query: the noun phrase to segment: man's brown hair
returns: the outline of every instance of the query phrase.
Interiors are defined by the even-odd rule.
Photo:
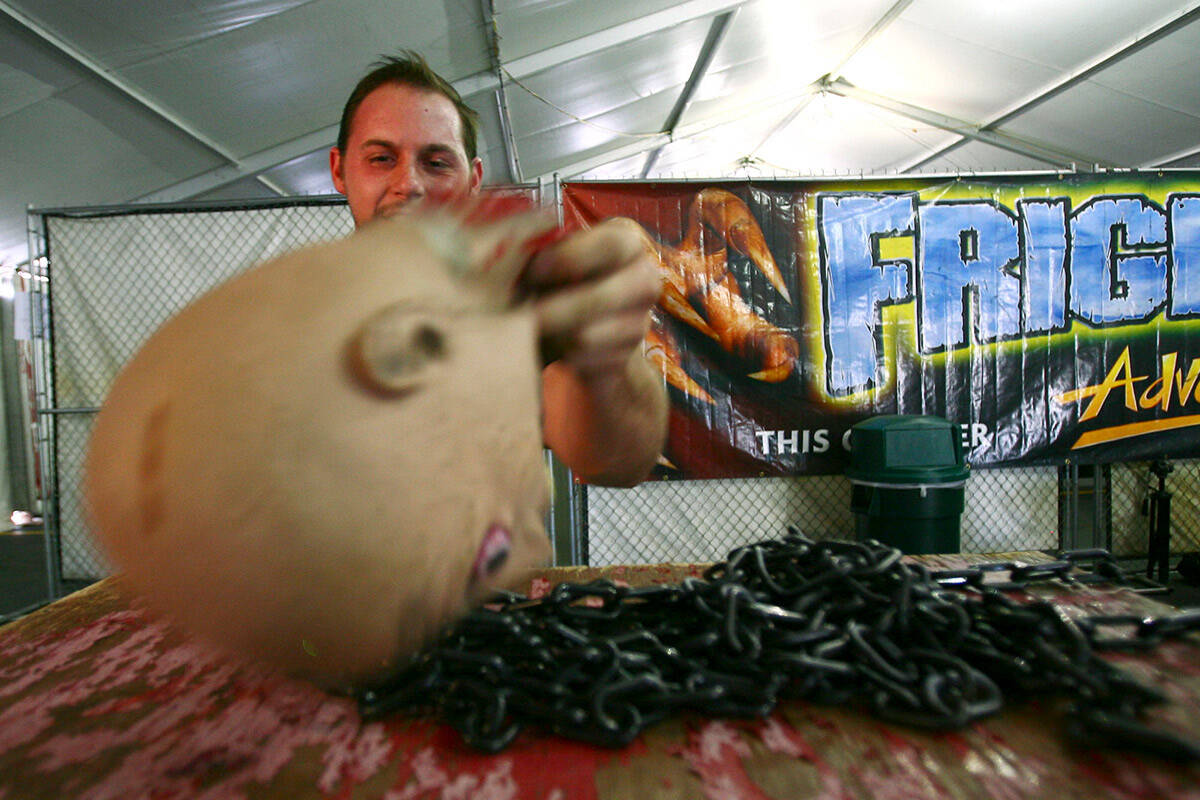
[[[372,65],[372,70],[360,80],[347,100],[342,113],[337,140],[338,151],[345,153],[353,117],[363,100],[373,91],[381,86],[389,84],[401,84],[441,94],[451,101],[457,110],[461,123],[462,143],[469,161],[477,156],[478,116],[463,100],[452,84],[436,73],[419,53],[406,49],[397,56],[384,56]]]

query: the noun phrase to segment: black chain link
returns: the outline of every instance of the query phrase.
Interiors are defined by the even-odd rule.
[[[612,747],[626,746],[649,724],[685,710],[716,717],[763,717],[784,698],[864,706],[882,719],[925,728],[955,729],[1000,710],[1005,698],[1055,693],[1071,699],[1066,734],[1080,743],[1138,749],[1177,759],[1200,760],[1200,746],[1170,732],[1152,729],[1139,720],[1145,709],[1166,699],[1097,656],[1097,649],[1153,646],[1164,638],[1200,628],[1200,610],[1161,618],[1097,617],[1074,622],[1048,601],[1017,602],[1003,591],[1038,581],[1122,581],[1121,569],[1105,551],[1064,552],[1056,562],[1034,565],[986,564],[964,570],[935,571],[902,560],[900,551],[877,542],[813,541],[790,529],[787,536],[738,548],[703,576],[671,584],[632,589],[606,580],[558,584],[542,599],[507,593],[474,612],[385,684],[358,693],[363,718],[375,719],[400,711],[435,710],[473,746],[492,753],[504,749],[528,723],[567,737]]]

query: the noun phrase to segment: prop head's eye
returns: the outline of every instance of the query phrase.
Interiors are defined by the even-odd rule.
[[[400,394],[413,390],[421,381],[430,366],[449,357],[450,345],[445,322],[428,313],[404,304],[398,304],[386,308],[372,316],[362,325],[351,339],[348,350],[348,359],[352,372],[358,381],[372,390],[386,394]]]

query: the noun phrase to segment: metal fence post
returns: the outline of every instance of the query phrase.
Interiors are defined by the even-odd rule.
[[[1095,463],[1082,464],[1077,460],[1069,458],[1060,470],[1060,538],[1059,547],[1066,550],[1104,548],[1110,549],[1111,514],[1108,465]]]

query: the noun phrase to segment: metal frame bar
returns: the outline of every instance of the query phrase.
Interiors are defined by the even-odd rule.
[[[1061,466],[1059,475],[1060,515],[1059,547],[1066,550],[1101,548],[1111,550],[1111,481],[1109,464],[1096,462],[1081,462],[1070,458]],[[1081,466],[1090,467],[1090,508],[1084,515],[1080,500],[1085,481],[1081,476]],[[1090,528],[1084,529],[1084,516],[1090,520]]]
[[[954,133],[964,139],[977,141],[1062,168],[1074,169],[1078,164],[1102,164],[1098,160],[1082,155],[1063,151],[979,126],[892,98],[879,95],[858,87],[842,78],[830,79],[826,78],[821,81],[821,89],[832,94],[861,102],[922,123]]]
[[[27,452],[29,433],[26,423],[26,400],[21,390],[20,358],[16,341],[15,318],[15,300],[0,303],[0,323],[3,327],[4,335],[0,336],[0,375],[2,379],[5,454],[8,477],[10,510],[34,510],[29,477],[30,466]],[[12,281],[18,280],[14,273]]]
[[[1200,3],[1193,3],[1191,8],[1172,17],[1146,34],[1138,34],[1126,42],[1101,55],[1079,70],[1036,91],[1034,95],[979,126],[978,131],[989,132],[1044,103],[1158,41],[1164,37],[1200,18]],[[970,140],[966,136],[951,144],[904,166],[898,168],[898,172],[909,172],[943,156]],[[1183,156],[1178,154],[1161,159],[1158,163],[1168,163]],[[1079,163],[1089,164],[1096,163],[1090,160],[1080,160]]]
[[[545,454],[552,490],[552,502],[548,514],[547,528],[552,546],[555,566],[568,566],[587,564],[586,533],[586,515],[581,518],[576,497],[577,486],[571,469],[546,447]],[[548,181],[543,180],[538,182],[538,199],[542,207],[548,209],[552,208],[560,225],[563,221],[562,183],[554,181],[552,186],[548,186]]]
[[[497,115],[501,130],[501,138],[509,173],[510,182],[522,182],[521,171],[507,100],[503,69],[501,65],[499,41],[493,0],[480,0],[481,11],[491,65],[497,80],[497,85],[494,91]]]
[[[37,216],[40,226],[33,224],[35,212],[31,211],[28,224],[29,268],[33,279],[31,289],[32,352],[35,408],[34,427],[38,435],[34,446],[39,455],[40,479],[42,484],[44,547],[48,598],[53,601],[62,595],[61,544],[59,521],[56,445],[56,416],[50,415],[43,419],[42,411],[53,407],[54,366],[52,357],[53,339],[53,315],[50,320],[43,319],[43,309],[50,303],[51,289],[49,280],[50,262],[50,245],[45,215]]]
[[[601,166],[638,155],[652,148],[667,144],[671,141],[695,136],[726,125],[738,125],[743,117],[784,102],[794,102],[799,98],[809,97],[819,89],[819,85],[814,83],[797,92],[793,92],[783,96],[774,96],[757,101],[738,109],[738,113],[717,119],[705,119],[676,128],[673,138],[664,133],[654,137],[644,137],[635,142],[560,167],[539,177],[567,180]],[[656,178],[656,182],[690,180],[688,179]],[[745,180],[741,178],[729,177],[718,180]],[[638,181],[642,178],[631,179],[621,179],[623,181]]]
[[[545,454],[552,490],[552,502],[547,517],[547,528],[553,550],[553,564],[558,567],[586,564],[586,545],[579,535],[579,521],[576,514],[577,508],[573,495],[575,482],[569,468],[547,448]]]
[[[573,482],[570,498],[573,517],[573,540],[575,548],[573,552],[574,564],[582,566],[590,566],[590,542],[587,485]]]
[[[826,76],[831,79],[838,78],[847,63],[898,18],[914,0],[898,0],[866,33],[846,54],[840,61]],[[772,127],[746,156],[749,161],[772,138],[787,127],[809,106],[816,95],[812,93],[806,96]]]
[[[1167,166],[1183,160],[1200,156],[1200,144],[1180,150],[1162,157],[1153,162],[1143,165],[1142,169],[1171,168]],[[1188,167],[1177,167],[1183,169]]]
[[[1036,179],[1075,174],[1075,169],[1038,169],[972,171],[967,170],[927,173],[922,173],[921,179],[942,179],[951,180],[964,177],[981,178],[1002,178],[1025,177]],[[798,174],[794,179],[819,181],[835,175],[839,181],[853,182],[900,181],[912,177],[890,173],[860,172],[849,173],[837,172]],[[731,176],[706,180],[705,183],[720,184],[768,183],[778,180],[793,180],[792,176],[782,179],[772,176],[751,178]],[[1169,168],[1165,167],[1143,170],[1121,169],[1110,170],[1114,174],[1135,176],[1140,172],[1152,172],[1163,175],[1174,173],[1197,173],[1196,167],[1183,167]],[[654,184],[695,184],[697,179],[689,177],[665,177],[652,179]],[[637,184],[647,182],[640,178],[607,178],[595,182],[607,184]],[[540,181],[558,180],[564,183],[570,183],[580,179],[560,176],[558,172],[539,177]]]
[[[674,132],[682,116],[690,104],[700,83],[708,71],[716,52],[727,33],[730,24],[739,9],[735,9],[720,14],[714,18],[686,83],[668,117],[662,130],[673,140]],[[643,180],[649,174],[666,144],[660,144],[652,149],[648,154],[641,173]]]
[[[744,5],[748,0],[690,0],[660,11],[547,49],[505,62],[500,58],[500,65],[504,71],[518,79],[600,51],[637,37],[672,28],[692,20],[726,12]],[[240,158],[228,166],[220,167],[136,198],[137,202],[166,202],[183,200],[221,187],[247,177],[252,177],[288,162],[328,148],[335,142],[339,125],[333,124],[308,133],[289,141]],[[500,75],[493,71],[484,71],[453,81],[453,86],[464,98],[501,88]],[[655,144],[642,142],[637,152],[642,152]],[[617,159],[611,156],[604,163]]]
[[[203,193],[214,190],[321,150],[327,149],[335,142],[338,126],[333,125],[241,158],[239,164],[219,167],[196,176],[134,198],[134,202],[145,203],[162,203],[183,201]]]
[[[177,114],[161,105],[137,87],[121,78],[114,70],[95,60],[75,46],[48,30],[32,18],[5,0],[0,0],[0,11],[22,28],[35,36],[58,53],[83,69],[94,78],[110,86],[184,135],[231,165],[245,176],[240,159],[226,148],[197,129],[194,125]],[[275,183],[255,175],[264,186],[281,195],[285,194]]]
[[[888,27],[912,4],[913,0],[897,0],[847,53],[833,70],[827,74],[832,79],[839,78],[845,67],[854,56],[868,45]]]
[[[745,5],[748,0],[687,0],[662,10],[579,38],[547,49],[505,62],[503,67],[512,76],[520,78],[590,55],[634,39],[678,26],[697,19],[724,13]]]

